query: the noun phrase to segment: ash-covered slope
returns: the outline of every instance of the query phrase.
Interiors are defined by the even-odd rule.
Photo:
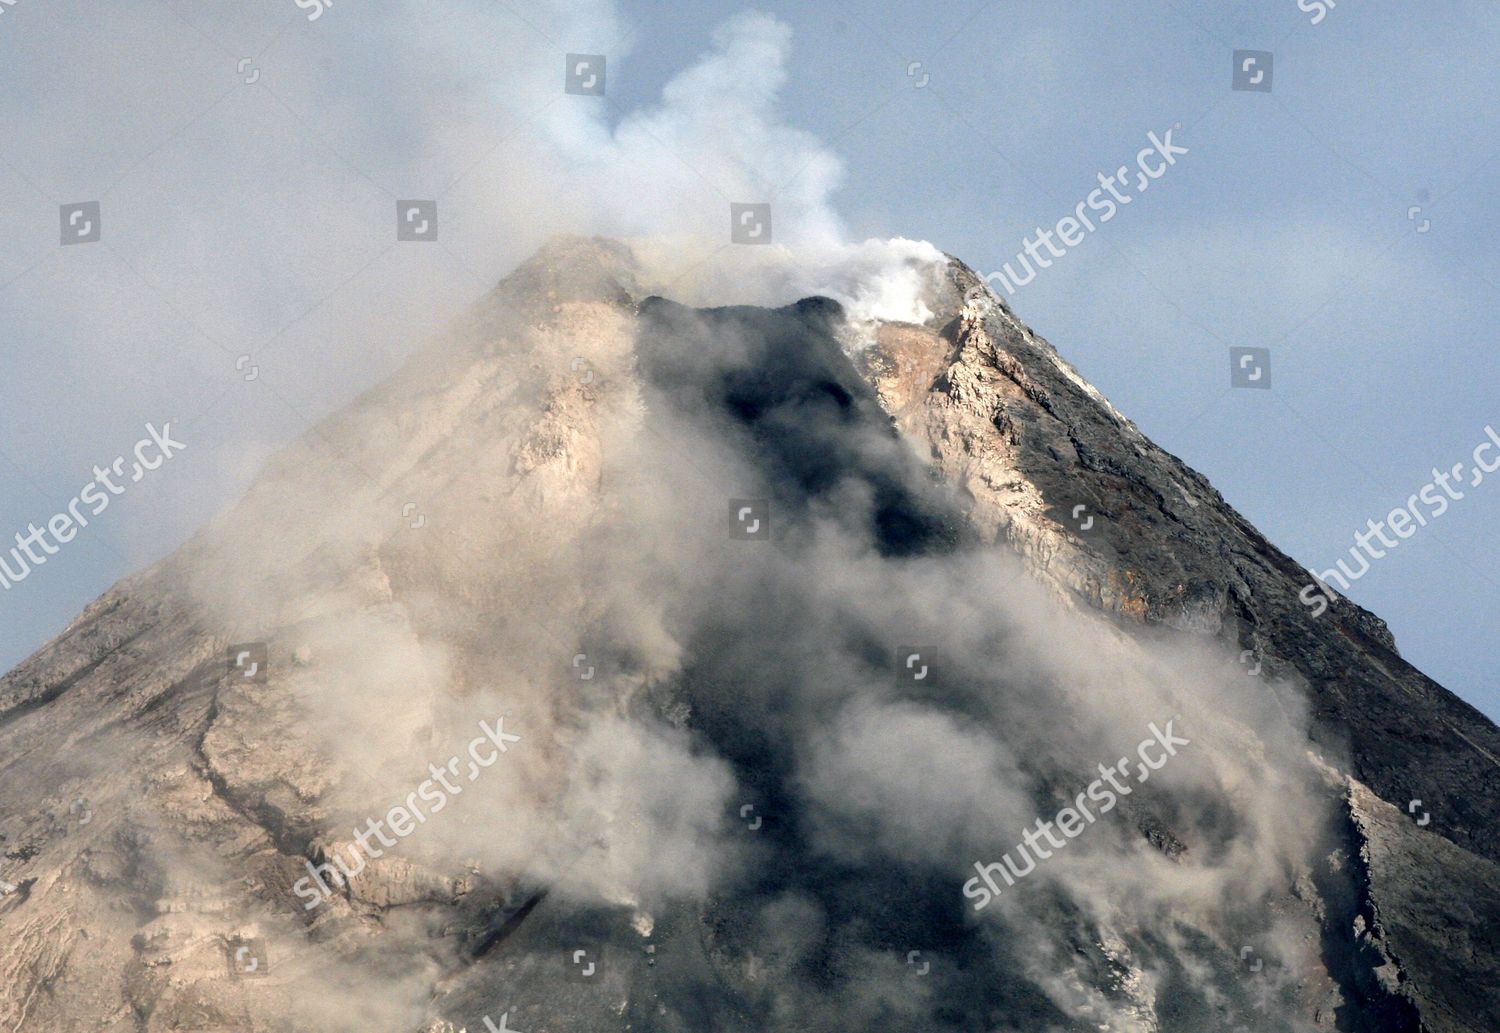
[[[1201,478],[1145,439],[955,261],[930,272],[927,323],[850,327],[834,302],[695,311],[658,297],[629,247],[609,241],[554,242],[398,376],[276,458],[243,501],[172,558],[116,587],[0,686],[0,916],[0,1028],[20,1030],[483,1030],[674,1030],[773,1030],[1488,1031],[1500,1026],[1500,851],[1490,837],[1500,806],[1500,732],[1402,660],[1378,619],[1341,600],[1315,620],[1296,598],[1308,575],[1258,535]],[[1062,848],[1019,851],[1025,833],[1072,804],[1088,821]],[[989,893],[975,874],[1004,856],[1031,869]],[[1188,743],[1139,765],[1164,727]],[[1121,793],[1088,794],[1118,757]],[[1432,817],[1419,826],[1405,808],[1417,796]]]

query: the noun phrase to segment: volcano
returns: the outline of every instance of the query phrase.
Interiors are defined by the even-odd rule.
[[[1500,1013],[1500,729],[1405,661],[1382,620],[1337,595],[1315,615],[1298,597],[1312,576],[1258,533],[1197,473],[1150,442],[959,260],[911,261],[921,318],[875,320],[828,296],[789,298],[784,308],[682,305],[631,243],[564,237],[547,245],[390,379],[274,457],[241,500],[177,552],[110,590],[0,684],[0,1028],[18,1031],[738,1031],[957,1030],[1143,1033],[1491,1033]]]

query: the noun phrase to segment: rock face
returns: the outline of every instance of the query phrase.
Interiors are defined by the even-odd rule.
[[[1489,1033],[1500,1024],[1500,821],[1500,730],[1401,659],[1380,619],[1339,598],[1317,617],[1297,597],[1311,577],[1238,516],[1205,479],[1148,441],[956,259],[929,273],[926,324],[884,323],[851,337],[838,304],[813,297],[782,309],[689,309],[659,296],[625,244],[571,239],[552,243],[398,376],[275,458],[242,501],[171,558],[115,587],[0,685],[0,1030],[551,1030],[926,1029]],[[975,865],[1013,849],[1035,817],[1084,803],[1096,763],[1151,737],[1173,715],[1196,745],[1137,784],[1031,875],[975,907]]]

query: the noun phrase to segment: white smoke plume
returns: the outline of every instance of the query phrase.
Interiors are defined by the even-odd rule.
[[[9,12],[0,42],[0,118],[14,129],[1,171],[17,218],[16,253],[43,255],[56,250],[56,199],[99,199],[105,226],[100,247],[67,248],[56,257],[3,271],[17,280],[0,295],[0,323],[12,338],[49,351],[58,370],[89,368],[93,377],[54,386],[74,399],[67,435],[51,436],[23,405],[0,427],[37,482],[59,469],[86,470],[147,420],[175,419],[189,446],[180,471],[133,502],[130,523],[105,527],[136,566],[165,554],[244,488],[271,450],[383,378],[544,241],[561,232],[667,241],[647,278],[686,301],[781,303],[821,290],[883,317],[921,315],[907,267],[932,249],[849,243],[833,203],[843,166],[828,146],[782,120],[777,95],[786,78],[791,31],[773,16],[750,12],[725,21],[699,62],[672,78],[657,101],[625,111],[612,99],[564,94],[565,54],[603,54],[614,82],[627,79],[637,41],[614,2],[448,3],[440,16],[416,0],[366,7],[329,6],[314,22],[288,0],[235,5],[106,5],[60,0]],[[728,248],[731,202],[771,204],[774,244],[759,248]],[[396,242],[396,200],[436,199],[440,234],[434,245]]]

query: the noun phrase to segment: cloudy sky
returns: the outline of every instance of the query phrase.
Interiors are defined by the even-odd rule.
[[[1485,192],[1500,167],[1500,133],[1479,114],[1495,109],[1499,10],[1479,0],[1419,9],[1395,3],[1179,3],[759,4],[760,18],[731,2],[359,3],[354,0],[154,0],[104,7],[84,0],[17,0],[0,14],[0,347],[7,376],[0,420],[0,533],[6,538],[65,509],[86,482],[168,419],[188,450],[132,486],[61,552],[0,596],[0,668],[20,661],[116,579],[168,552],[239,493],[265,456],[387,373],[554,231],[724,235],[728,202],[769,200],[779,240],[809,248],[874,236],[928,240],[986,273],[1014,260],[1028,234],[1067,215],[1157,132],[1190,151],[1143,195],[1013,296],[1010,304],[1150,436],[1200,470],[1270,538],[1308,567],[1329,568],[1362,530],[1470,454],[1496,424],[1496,218]],[[1500,507],[1500,474],[1374,565],[1349,594],[1388,620],[1408,658],[1492,716],[1500,713],[1490,609],[1500,598],[1500,560],[1490,542]],[[570,95],[562,89],[566,53],[605,55],[605,97]],[[436,199],[438,241],[397,242],[397,201]],[[1229,350],[1270,348],[1271,390],[1230,389]],[[99,241],[60,247],[59,205],[99,201]],[[1271,52],[1270,91],[1231,89],[1235,49]]]

